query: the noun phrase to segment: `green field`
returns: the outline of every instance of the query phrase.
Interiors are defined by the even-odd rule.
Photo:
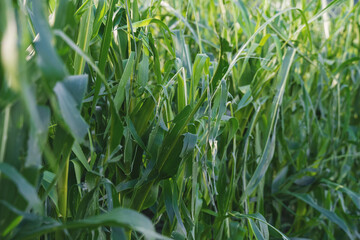
[[[327,240],[360,239],[360,3],[352,0],[140,0],[0,0],[0,239],[36,239],[41,240],[94,239],[258,239]]]

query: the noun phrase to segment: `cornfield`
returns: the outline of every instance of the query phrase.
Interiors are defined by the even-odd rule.
[[[360,3],[352,0],[286,0],[69,0],[0,0],[0,239],[114,239],[329,239],[360,239]]]

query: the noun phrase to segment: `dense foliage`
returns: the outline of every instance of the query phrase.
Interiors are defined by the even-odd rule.
[[[267,0],[65,0],[0,0],[0,7],[0,239],[223,239],[360,239],[360,234],[360,4],[350,0],[273,1]]]

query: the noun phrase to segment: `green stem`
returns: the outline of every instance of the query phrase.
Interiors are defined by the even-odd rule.
[[[64,139],[65,144],[62,150],[62,154],[61,154],[63,161],[66,161],[62,164],[60,164],[60,170],[59,168],[60,173],[57,186],[57,191],[59,199],[58,200],[59,213],[61,218],[62,218],[63,222],[67,222],[67,209],[68,187],[68,180],[69,164],[69,160],[74,140],[70,135],[67,135]],[[61,231],[57,231],[55,237],[56,240],[65,239],[64,233]]]
[[[1,142],[2,143],[0,147],[0,163],[4,161],[5,152],[7,139],[8,135],[8,130],[10,115],[10,105],[8,105],[5,109],[4,119],[3,132]]]
[[[68,191],[67,187],[68,183],[68,179],[69,161],[69,156],[67,156],[65,162],[66,160],[65,165],[61,172],[58,183],[58,187],[59,205],[59,212],[64,221],[66,221],[67,215],[67,195]]]

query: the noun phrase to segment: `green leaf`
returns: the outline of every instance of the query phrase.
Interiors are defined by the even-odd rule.
[[[84,137],[88,130],[88,125],[81,116],[78,109],[80,104],[79,100],[82,99],[82,95],[85,91],[87,82],[87,75],[81,75],[83,76],[71,77],[67,79],[62,82],[58,82],[54,87],[54,91],[57,97],[61,113],[72,135],[79,143],[82,142]]]
[[[309,194],[303,194],[290,192],[286,192],[289,194],[296,197],[301,200],[308,204],[315,209],[321,213],[326,217],[332,222],[339,226],[348,236],[351,239],[355,239],[348,226],[344,220],[339,217],[336,213],[328,210],[319,206]]]
[[[264,237],[257,226],[256,225],[252,219],[248,219],[248,220],[250,223],[250,224],[252,231],[254,234],[257,240],[262,240],[266,239]]]
[[[75,141],[73,145],[72,150],[73,151],[75,155],[79,160],[82,164],[84,168],[88,171],[91,171],[91,168],[83,152],[79,143]]]
[[[10,165],[6,163],[0,163],[0,172],[6,176],[16,185],[17,189],[22,196],[28,203],[30,207],[35,209],[35,210],[39,211],[41,207],[41,203],[36,190],[23,176],[22,174],[18,172],[15,168]]]
[[[182,148],[182,142],[183,137],[182,132],[188,122],[188,118],[192,110],[191,105],[187,105],[174,119],[173,122],[173,126],[165,137],[161,148],[160,153],[156,162],[156,169],[158,169],[160,176],[165,177],[171,176],[176,173],[180,162],[178,158],[181,152]]]
[[[106,25],[101,44],[100,54],[98,67],[101,74],[105,74],[105,68],[107,60],[108,53],[111,41],[112,32],[113,26],[113,18],[112,16],[114,12],[115,8],[116,0],[111,0],[107,18]],[[95,106],[96,106],[101,85],[101,77],[98,76],[95,81],[94,94],[91,113],[93,114],[95,110]]]
[[[355,192],[344,186],[330,181],[326,179],[322,179],[321,182],[323,182],[334,189],[338,191],[340,191],[346,193],[351,199],[357,208],[360,210],[360,194]]]
[[[253,99],[250,87],[249,85],[245,86],[244,86],[241,88],[245,90],[245,93],[238,104],[236,111],[237,111],[245,107],[250,104],[253,100]]]
[[[80,110],[81,108],[82,101],[86,92],[88,79],[88,75],[84,74],[85,75],[75,75],[66,77],[62,83],[66,88],[67,90],[71,95],[75,102],[77,108]]]
[[[185,133],[184,135],[183,144],[183,148],[182,148],[180,156],[183,157],[184,157],[193,151],[196,145],[197,141],[197,135],[195,134],[189,133]]]
[[[49,25],[44,15],[44,10],[42,6],[42,2],[39,0],[32,1],[33,5],[33,13],[30,14],[32,21],[36,31],[39,35],[39,39],[35,43],[35,48],[38,54],[38,63],[44,75],[54,83],[56,80],[60,80],[64,78],[66,74],[66,69],[51,43],[52,41],[52,36],[50,30]]]
[[[187,104],[187,88],[185,72],[184,73],[184,68],[182,68],[183,75],[182,77],[179,73],[178,78],[177,95],[178,112],[180,112],[184,109]]]
[[[98,3],[96,10],[93,27],[92,32],[92,38],[96,37],[98,33],[105,15],[106,11],[106,5],[107,1],[105,0],[99,0]]]
[[[143,215],[133,210],[122,208],[116,208],[111,211],[103,214],[69,222],[67,223],[62,223],[54,221],[51,221],[50,224],[43,220],[41,226],[29,228],[25,228],[15,236],[18,239],[28,239],[43,235],[44,234],[67,229],[75,229],[86,228],[95,229],[101,226],[125,227],[139,232],[143,234],[148,239],[169,239],[157,233],[156,232],[150,220]],[[34,220],[39,222],[39,219]]]
[[[41,168],[42,151],[46,143],[48,131],[48,127],[50,123],[50,112],[49,108],[42,106],[38,106],[37,108],[39,116],[39,120],[41,121],[41,124],[39,124],[40,129],[35,129],[35,127],[31,125],[30,135],[27,143],[28,146],[25,167],[34,167]]]
[[[294,59],[295,53],[295,49],[289,49],[284,57],[283,64],[281,68],[280,73],[277,80],[277,92],[273,100],[271,108],[271,112],[270,124],[267,133],[267,137],[264,149],[260,159],[259,163],[246,188],[242,196],[241,201],[244,201],[255,189],[265,175],[272,159],[274,154],[275,146],[276,126],[278,115],[279,107],[281,106],[284,93],[291,65]]]
[[[217,65],[216,70],[211,80],[211,86],[214,90],[218,83],[221,79],[225,79],[226,70],[230,67],[226,58],[226,52],[229,51],[229,44],[225,39],[221,38],[220,39],[220,44],[221,50],[219,56],[220,59]]]
[[[143,53],[143,58],[141,62],[139,63],[138,76],[137,80],[140,85],[140,86],[145,87],[148,82],[149,76],[149,57],[147,54]]]
[[[195,100],[197,91],[196,90],[198,86],[200,78],[202,75],[203,69],[205,73],[208,74],[208,67],[210,63],[209,61],[209,57],[205,54],[197,54],[193,66],[191,81],[190,91],[189,98],[191,101],[192,104]]]
[[[92,28],[91,28],[93,20],[92,7],[93,9],[93,1],[85,1],[82,7],[87,7],[85,14],[82,15],[80,21],[80,28],[78,36],[77,44],[82,51],[86,53],[88,52],[89,45],[91,36],[91,32]],[[82,58],[80,54],[75,53],[74,66],[74,73],[75,75],[82,74],[84,70],[85,62],[84,58]]]
[[[177,30],[173,32],[175,33],[174,42],[176,55],[181,61],[181,65],[178,67],[184,67],[186,71],[186,77],[190,77],[192,73],[192,69],[190,57],[189,48],[185,41],[183,31],[179,30]]]
[[[149,25],[153,23],[157,24],[158,25],[163,29],[170,33],[172,33],[171,32],[167,25],[162,21],[158,19],[154,18],[150,18],[135,22],[132,22],[132,26],[135,32],[135,28],[144,27]],[[123,29],[127,29],[127,25],[125,25],[121,27],[114,30]]]
[[[259,221],[261,223],[265,224],[270,227],[274,230],[281,235],[284,240],[291,240],[288,237],[276,228],[267,222],[263,216],[259,213],[251,214],[242,214],[238,212],[230,212],[229,215],[230,216],[238,218],[245,218]]]
[[[128,82],[129,81],[133,70],[135,54],[134,52],[131,52],[122,76],[119,82],[118,86],[114,100],[114,102],[116,110],[119,110],[125,98],[125,87]]]
[[[58,198],[57,191],[53,188],[49,191],[50,186],[51,188],[51,184],[55,178],[55,174],[51,172],[47,171],[44,171],[43,176],[41,183],[45,190],[45,191],[49,192],[49,196],[52,201],[57,209],[58,209]]]

